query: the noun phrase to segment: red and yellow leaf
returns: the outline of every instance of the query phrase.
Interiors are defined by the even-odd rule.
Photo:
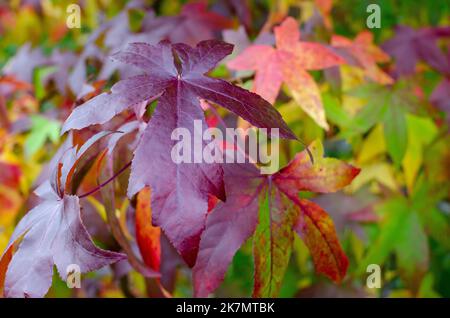
[[[324,274],[335,282],[341,282],[345,275],[349,264],[349,261],[341,247],[334,227],[333,222],[326,212],[318,205],[307,200],[298,200],[298,205],[300,209],[300,213],[296,224],[295,229],[307,246],[312,256],[316,272]]]

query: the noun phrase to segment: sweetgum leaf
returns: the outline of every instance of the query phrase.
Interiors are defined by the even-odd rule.
[[[171,45],[165,40],[156,46],[140,43],[130,44],[127,49],[114,55],[116,60],[139,67],[147,73],[118,82],[114,85],[111,92],[102,94],[75,109],[63,125],[63,132],[72,129],[80,129],[93,124],[105,123],[118,113],[139,103],[158,98],[159,102],[135,152],[128,189],[128,193],[130,197],[146,186],[152,187],[152,215],[154,225],[160,226],[189,265],[194,266],[200,235],[204,228],[207,210],[208,193],[225,200],[221,165],[215,164],[198,163],[190,164],[175,164],[171,158],[171,151],[177,142],[171,139],[171,135],[174,130],[182,127],[188,129],[192,135],[202,134],[207,127],[199,99],[206,99],[227,108],[256,126],[270,129],[279,127],[281,137],[296,138],[282,119],[280,114],[267,102],[257,95],[222,80],[210,78],[202,75],[214,68],[217,63],[232,51],[232,45],[219,41],[212,40],[200,42],[195,48],[182,44]],[[201,131],[194,132],[194,120],[199,120],[202,124]],[[174,53],[181,64],[179,71],[174,61]]]
[[[227,201],[224,203],[219,203],[207,218],[206,228],[201,237],[199,252],[197,261],[193,269],[193,273],[194,295],[198,297],[205,297],[210,293],[215,290],[223,279],[227,268],[232,260],[234,255],[243,243],[252,235],[256,228],[258,221],[258,204],[259,192],[262,187],[259,173],[255,167],[251,165],[237,165],[224,165],[225,176],[225,184],[227,196]]]
[[[388,151],[394,162],[397,167],[400,167],[404,156],[405,155],[408,142],[407,133],[407,124],[405,116],[404,110],[396,105],[392,105],[391,107],[388,107],[385,117],[384,124],[384,130],[386,145]]]
[[[144,188],[137,196],[137,202],[135,215],[136,223],[135,221],[136,238],[141,254],[146,265],[156,271],[160,271],[161,257],[161,248],[160,239],[161,231],[159,227],[152,226],[151,221],[151,217],[152,213],[150,203],[150,195],[151,193],[149,188]]]
[[[348,268],[349,262],[339,243],[333,222],[326,212],[320,206],[313,202],[306,200],[298,200],[298,205],[301,212],[295,226],[295,229],[307,246],[312,256],[316,271],[325,275],[336,282],[340,282],[344,277]]]
[[[36,67],[41,66],[47,63],[48,59],[44,55],[41,48],[32,48],[31,43],[26,43],[20,48],[14,57],[12,57],[4,67],[2,72],[6,75],[10,75],[21,81],[32,83],[33,72]]]
[[[6,297],[44,297],[52,283],[53,265],[55,265],[62,279],[67,279],[67,267],[72,264],[77,264],[82,272],[95,270],[125,258],[124,254],[104,250],[95,246],[80,217],[80,209],[79,198],[74,195],[68,195],[65,185],[70,183],[70,179],[75,166],[78,161],[92,145],[107,134],[103,132],[94,136],[83,145],[78,151],[73,148],[67,150],[63,155],[51,180],[44,183],[36,189],[35,193],[42,199],[41,203],[27,213],[16,227],[5,251],[0,260],[0,278],[4,277],[4,293]],[[11,255],[14,245],[18,245],[16,252]]]
[[[279,293],[284,274],[287,268],[289,260],[295,232],[292,230],[299,214],[299,210],[287,196],[273,183],[269,182],[264,197],[264,203],[260,204],[259,220],[259,224],[254,234],[253,241],[253,249],[255,268],[253,297],[276,297]]]
[[[374,44],[373,43],[373,34],[369,31],[362,31],[357,35],[353,41],[345,37],[338,35],[333,35],[331,42],[332,46],[342,53],[343,53],[350,65],[351,64],[355,64],[360,67],[363,69],[366,76],[376,82],[382,84],[392,84],[393,80],[390,76],[381,70],[376,64],[379,63],[387,62],[391,59],[385,52]],[[353,58],[357,62],[355,63],[349,57]]]
[[[237,57],[226,64],[232,69],[239,70],[255,70],[256,74],[253,90],[271,103],[274,103],[283,82],[287,84],[295,100],[309,116],[313,118],[321,127],[328,129],[319,89],[307,70],[319,70],[341,64],[345,61],[339,56],[322,44],[299,41],[300,35],[298,24],[293,18],[288,17],[281,25],[275,28],[276,48],[266,45],[252,45],[245,50]]]
[[[311,191],[325,193],[334,192],[348,185],[359,172],[357,168],[336,159],[323,158],[323,147],[318,143],[314,143],[309,148],[314,158],[314,163],[311,162],[307,151],[300,152],[286,167],[271,176],[261,175],[257,169],[249,164],[245,165],[237,164],[225,166],[224,173],[225,186],[227,191],[227,201],[218,203],[208,216],[205,231],[201,234],[200,246],[197,261],[193,269],[194,295],[201,297],[205,297],[216,289],[224,277],[228,266],[239,247],[254,233],[255,278],[253,296],[258,297],[273,297],[277,295],[289,260],[294,230],[304,239],[312,254],[317,272],[322,273],[337,282],[341,281],[347,270],[348,261],[340,246],[332,221],[317,204],[298,198],[298,191]]]
[[[416,30],[408,26],[400,25],[396,27],[395,36],[383,44],[383,48],[396,59],[396,72],[400,75],[412,75],[416,70],[416,65],[420,60],[427,62],[429,65],[443,74],[450,75],[450,62],[438,46],[438,40],[443,37],[450,38],[450,27],[429,27]]]
[[[179,15],[146,19],[143,23],[143,31],[150,32],[150,36],[169,40],[174,43],[179,42],[183,42],[191,45],[195,45],[201,41],[215,38],[214,31],[218,31],[232,27],[232,21],[224,16],[208,10],[206,2],[195,2],[184,5]]]

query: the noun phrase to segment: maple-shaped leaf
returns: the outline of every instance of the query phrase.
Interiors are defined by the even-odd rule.
[[[232,21],[225,17],[212,11],[208,11],[207,4],[204,0],[199,2],[189,3],[184,5],[179,15],[154,18],[152,17],[146,19],[143,23],[143,28],[144,32],[149,31],[151,36],[169,40],[173,43],[182,42],[192,46],[201,41],[215,38],[214,32],[232,27]]]
[[[239,70],[255,70],[256,72],[253,90],[271,103],[274,103],[283,82],[288,86],[295,100],[309,116],[313,118],[319,126],[328,129],[319,89],[313,78],[307,71],[325,69],[343,63],[343,59],[322,44],[316,43],[299,41],[300,35],[298,24],[293,18],[288,17],[281,25],[275,28],[276,48],[265,45],[254,45],[249,47],[235,59],[226,64],[232,69]]]
[[[66,91],[66,86],[69,75],[69,70],[77,61],[76,55],[71,52],[63,52],[57,49],[53,51],[49,61],[50,65],[54,66],[56,67],[56,71],[45,78],[45,82],[53,80],[60,94],[65,95]]]
[[[377,123],[383,122],[386,147],[389,154],[393,160],[395,165],[400,166],[406,151],[408,140],[406,114],[414,111],[420,107],[419,98],[415,94],[411,94],[414,88],[410,81],[397,80],[392,86],[381,86],[376,84],[372,84],[361,86],[357,89],[353,90],[352,94],[368,100],[366,106],[357,113],[349,124],[348,129],[345,134],[351,135],[357,133],[361,134],[366,132]]]
[[[4,271],[0,275],[4,281],[4,293],[6,297],[43,297],[47,292],[52,282],[53,270],[55,264],[62,279],[66,280],[68,266],[72,264],[78,265],[82,273],[95,270],[125,258],[124,254],[104,250],[95,246],[80,217],[80,205],[78,196],[67,194],[66,186],[70,184],[77,162],[96,141],[105,136],[106,133],[102,132],[94,136],[83,145],[80,149],[72,148],[66,151],[61,159],[50,180],[44,183],[34,191],[42,199],[41,203],[31,210],[24,216],[16,227],[5,251],[0,260],[0,270]],[[12,254],[13,249],[17,249],[16,253]]]
[[[382,84],[392,84],[393,80],[389,75],[384,72],[378,67],[377,63],[381,63],[388,62],[390,59],[389,55],[373,43],[373,34],[368,31],[362,31],[357,35],[353,41],[345,37],[338,35],[333,35],[331,42],[332,46],[340,50],[342,50],[343,56],[352,56],[356,61],[355,65],[363,68],[366,76],[376,82]],[[353,61],[347,58],[349,64],[354,64]]]
[[[48,59],[43,53],[41,48],[32,48],[31,43],[25,43],[18,51],[7,63],[3,68],[2,72],[6,75],[14,76],[18,80],[30,83],[32,82],[34,69],[38,66],[44,65],[48,63]]]
[[[202,41],[194,48],[184,44],[172,45],[165,40],[154,46],[142,43],[130,44],[127,49],[112,56],[117,60],[141,68],[145,73],[116,83],[112,88],[110,93],[103,93],[75,109],[63,125],[63,131],[70,129],[80,129],[93,124],[105,123],[118,113],[137,104],[158,98],[159,102],[135,152],[128,189],[130,197],[146,186],[152,187],[152,209],[153,223],[161,227],[188,264],[192,266],[195,262],[200,234],[203,230],[206,218],[208,193],[225,200],[221,165],[210,163],[174,163],[170,152],[177,142],[170,137],[176,128],[185,128],[194,136],[202,133],[207,127],[199,99],[204,99],[220,105],[240,116],[255,126],[270,129],[279,128],[281,137],[296,138],[282,119],[280,114],[266,101],[257,95],[225,81],[204,76],[209,71],[222,59],[232,51],[232,45],[216,40]],[[175,53],[181,64],[178,69],[174,61]],[[194,120],[200,121],[202,127],[194,128]]]
[[[227,201],[218,203],[208,216],[205,230],[201,236],[200,247],[196,264],[193,269],[194,292],[196,296],[205,297],[217,288],[223,278],[234,255],[241,245],[254,233],[253,241],[255,262],[255,278],[253,295],[257,297],[273,297],[278,293],[284,273],[288,264],[294,233],[298,233],[310,249],[316,270],[337,282],[341,281],[347,271],[348,261],[339,244],[332,221],[324,211],[316,204],[298,197],[299,191],[310,191],[322,193],[334,192],[348,185],[359,172],[357,168],[336,159],[323,158],[323,148],[318,141],[309,146],[315,163],[311,163],[307,150],[301,152],[285,167],[273,175],[261,175],[255,167],[249,164],[224,165]]]
[[[67,79],[68,84],[73,93],[77,96],[81,94],[84,86],[87,84],[87,69],[86,62],[90,59],[94,58],[100,60],[105,58],[103,51],[98,47],[97,43],[99,39],[111,25],[114,21],[109,21],[104,23],[97,28],[90,34],[85,43],[83,50],[79,56],[72,69],[71,73]]]
[[[116,52],[121,50],[131,43],[144,41],[148,43],[155,44],[162,40],[162,36],[153,30],[145,32],[134,33],[130,25],[131,18],[129,13],[133,10],[138,10],[144,12],[143,3],[142,1],[131,1],[125,6],[124,10],[111,20],[106,23],[108,29],[105,33],[104,45],[107,47],[110,52]],[[121,78],[126,78],[137,74],[135,69],[122,64],[118,64],[114,61],[110,59],[105,59],[101,69],[98,75],[99,80],[107,79],[117,70],[119,71]],[[155,15],[153,11],[149,11],[145,12],[145,20],[148,21],[156,19]]]
[[[225,64],[241,54],[244,50],[252,45],[252,44],[243,26],[241,26],[236,30],[224,30],[222,33],[223,40],[226,42],[234,45],[234,49],[232,54],[222,61]],[[253,44],[256,45],[274,45],[275,41],[275,38],[273,34],[268,32],[263,31],[254,39]],[[249,76],[253,74],[253,71],[249,70],[244,71],[236,71],[233,77],[240,78]]]
[[[237,56],[241,53],[252,44],[250,39],[244,27],[240,26],[237,30],[230,29],[222,31],[222,36],[224,41],[228,43],[233,44],[234,46],[233,54],[227,57],[224,61],[230,60]],[[254,39],[253,44],[264,45],[273,45],[275,42],[275,38],[273,34],[268,32],[263,31]]]
[[[395,70],[400,75],[412,75],[416,70],[416,64],[421,60],[427,62],[429,65],[443,74],[450,75],[450,62],[438,46],[437,42],[440,38],[445,37],[450,38],[450,27],[429,27],[416,30],[407,26],[400,25],[395,28],[396,33],[394,37],[383,44],[383,48],[396,59]]]

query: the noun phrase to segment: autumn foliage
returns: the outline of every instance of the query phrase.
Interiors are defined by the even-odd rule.
[[[66,26],[68,2],[22,1],[0,6],[0,292],[6,297],[195,297],[222,296],[285,297],[341,296],[418,297],[450,296],[449,156],[450,28],[445,13],[415,21],[399,11],[409,9],[409,5],[381,5],[383,28],[367,29],[365,11],[351,1],[130,1],[95,0],[81,3],[80,29]],[[174,131],[181,128],[192,136],[216,129],[227,134],[229,128],[250,129],[260,135],[278,131],[280,139],[263,139],[281,165],[269,173],[261,173],[262,158],[244,162],[174,162]],[[213,139],[200,145],[221,153],[231,150],[250,156],[246,149]],[[380,266],[380,287],[373,289],[366,282],[368,265]],[[66,269],[75,264],[80,269],[82,288],[70,289],[65,283],[74,274]],[[417,4],[426,12],[436,12],[432,5]]]

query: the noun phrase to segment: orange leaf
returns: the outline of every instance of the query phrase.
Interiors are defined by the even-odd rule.
[[[6,275],[6,272],[13,255],[13,251],[14,245],[11,245],[4,253],[2,257],[0,259],[0,292],[3,293],[3,289]]]
[[[137,194],[136,217],[136,235],[139,248],[145,264],[155,271],[159,271],[160,267],[161,248],[160,241],[160,236],[161,232],[160,228],[152,225],[151,206],[150,201],[151,193],[150,188],[145,188]]]

